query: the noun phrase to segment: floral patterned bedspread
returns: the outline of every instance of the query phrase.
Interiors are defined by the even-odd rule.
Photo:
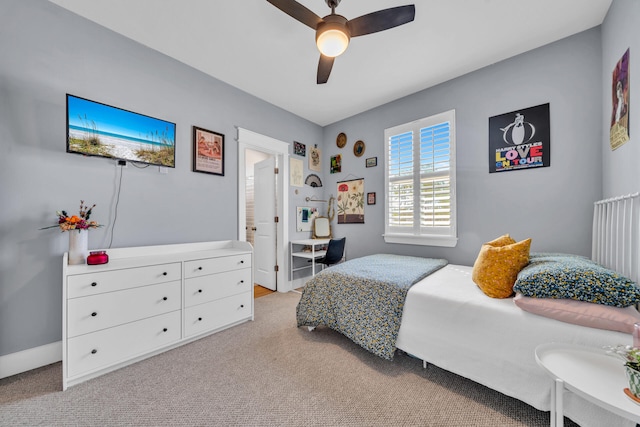
[[[446,265],[447,260],[384,254],[378,254],[350,260],[323,270],[307,282],[296,310],[298,326],[314,326],[324,325],[343,334],[367,350],[381,357],[389,360],[393,358],[405,300],[409,288],[423,278]]]

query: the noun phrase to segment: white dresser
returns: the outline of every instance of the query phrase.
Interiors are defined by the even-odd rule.
[[[198,243],[111,249],[107,250],[109,262],[103,265],[68,265],[67,253],[63,259],[63,389],[143,359],[253,318],[252,246],[246,242],[232,241]]]

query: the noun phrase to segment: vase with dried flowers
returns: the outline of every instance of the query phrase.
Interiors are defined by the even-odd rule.
[[[85,264],[88,253],[88,229],[97,228],[101,226],[96,221],[90,220],[93,208],[95,208],[95,203],[91,206],[85,205],[83,200],[80,200],[80,207],[78,215],[73,215],[69,216],[65,210],[57,211],[58,223],[41,229],[45,229],[58,227],[62,232],[69,231],[69,241],[68,264]]]

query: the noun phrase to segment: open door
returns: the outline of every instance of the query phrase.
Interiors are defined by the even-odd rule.
[[[276,251],[277,247],[276,236],[277,229],[276,218],[276,188],[275,157],[272,156],[254,165],[254,214],[256,230],[254,236],[254,279],[255,283],[271,290],[276,290],[276,270],[277,260]]]

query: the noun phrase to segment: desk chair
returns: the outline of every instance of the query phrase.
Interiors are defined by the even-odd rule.
[[[329,241],[327,249],[325,256],[316,260],[316,263],[321,264],[325,267],[339,263],[343,259],[344,255],[344,251],[346,238],[344,237],[340,239],[333,239]]]

